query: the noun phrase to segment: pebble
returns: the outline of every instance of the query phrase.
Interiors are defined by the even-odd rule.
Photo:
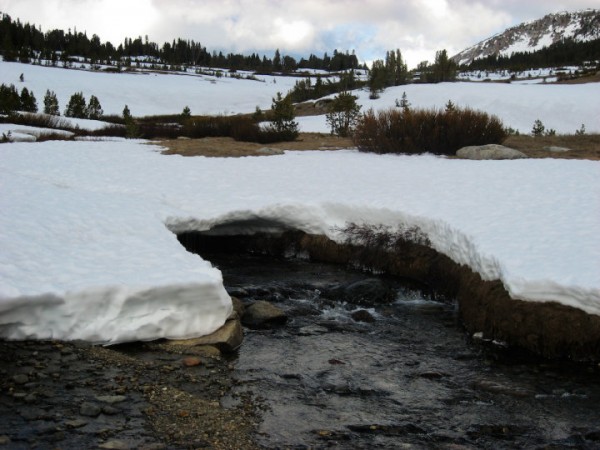
[[[69,428],[75,429],[76,428],[80,428],[88,424],[88,421],[81,419],[75,419],[73,420],[69,420],[65,422],[65,425]]]
[[[103,443],[98,446],[100,449],[117,450],[128,450],[132,448],[128,443],[122,440],[113,439],[115,440],[110,440]]]
[[[112,404],[119,403],[124,401],[128,398],[127,397],[123,395],[115,395],[111,396],[98,396],[94,397],[99,401],[105,403]]]
[[[192,367],[197,366],[201,364],[201,360],[199,357],[193,356],[188,356],[182,360],[183,365],[187,367]]]
[[[25,374],[17,374],[13,376],[13,381],[17,384],[23,385],[29,382],[29,377]]]
[[[79,413],[83,416],[93,417],[97,417],[101,412],[101,408],[97,405],[93,403],[85,402],[81,404]]]

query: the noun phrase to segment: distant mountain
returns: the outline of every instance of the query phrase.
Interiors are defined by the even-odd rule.
[[[513,53],[522,52],[534,52],[566,39],[571,39],[576,42],[585,42],[600,39],[600,10],[594,9],[589,9],[576,12],[563,12],[547,15],[540,19],[520,24],[464,50],[451,58],[455,62],[460,65],[465,64],[470,64],[473,60],[487,57],[491,55],[500,56],[509,56]]]

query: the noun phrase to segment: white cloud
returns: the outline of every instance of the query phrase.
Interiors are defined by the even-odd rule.
[[[150,39],[160,44],[179,37],[200,42],[210,50],[221,50],[225,52],[257,52],[271,54],[277,47],[283,52],[303,55],[329,53],[335,48],[342,51],[355,49],[360,59],[367,60],[383,57],[386,50],[400,48],[411,67],[425,59],[432,60],[436,50],[445,49],[452,54],[522,21],[535,19],[551,12],[589,8],[600,8],[600,0],[445,0],[305,0],[301,1],[261,0],[0,0],[0,10],[20,19],[41,25],[44,30],[55,28],[86,30],[88,34],[96,33],[103,39],[118,44],[125,38],[149,35]]]

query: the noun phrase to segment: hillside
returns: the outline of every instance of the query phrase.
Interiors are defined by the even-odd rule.
[[[547,15],[540,19],[520,24],[482,41],[475,45],[466,49],[451,58],[459,65],[469,64],[474,60],[493,56],[509,56],[514,53],[539,51],[545,47],[568,40],[575,42],[589,42],[600,38],[600,10],[592,9],[576,12],[563,12]]]

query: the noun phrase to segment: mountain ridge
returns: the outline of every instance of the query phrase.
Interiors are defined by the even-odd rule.
[[[572,39],[577,42],[584,42],[600,38],[600,9],[586,9],[573,12],[563,11],[546,15],[539,19],[531,20],[509,28],[486,39],[458,53],[451,58],[457,65],[470,64],[473,60],[493,55],[509,56],[515,52],[533,52],[566,39]]]

